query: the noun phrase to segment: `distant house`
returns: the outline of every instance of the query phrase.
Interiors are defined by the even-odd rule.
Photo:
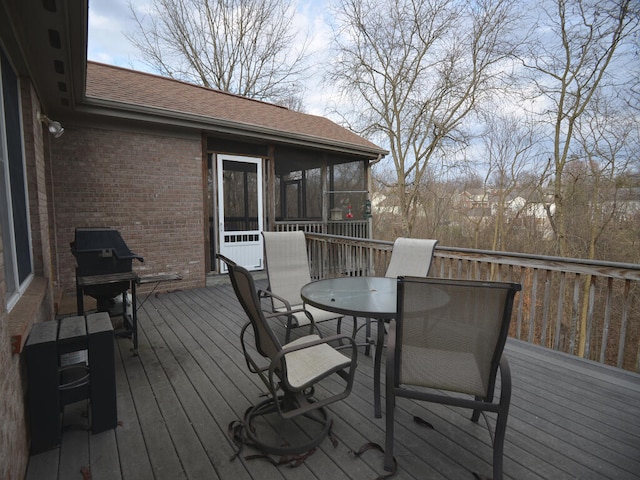
[[[213,254],[221,250],[254,269],[262,266],[261,230],[272,230],[294,222],[299,229],[306,223],[327,224],[331,210],[342,205],[352,206],[354,223],[362,217],[368,189],[369,162],[387,154],[385,150],[325,118],[291,111],[284,108],[152,75],[86,61],[88,0],[0,0],[0,71],[1,75],[0,134],[0,403],[0,478],[23,478],[28,455],[29,442],[25,412],[23,345],[32,323],[53,319],[58,291],[74,291],[74,259],[69,248],[77,227],[111,227],[119,230],[131,249],[146,259],[137,269],[142,276],[175,273],[182,279],[159,287],[172,289],[204,286],[208,273],[219,270]]]
[[[551,226],[549,220],[549,211],[552,216],[555,210],[551,195],[546,193],[541,195],[537,192],[528,192],[526,189],[506,195],[506,199],[497,189],[470,189],[463,191],[456,195],[456,204],[466,218],[480,220],[486,222],[497,215],[502,210],[502,214],[512,219],[519,218],[523,220],[528,220],[527,225],[533,225],[540,229],[542,233],[551,234]],[[500,210],[500,202],[505,202]]]
[[[636,187],[630,187],[628,188],[622,188],[617,192],[616,199],[607,201],[604,202],[603,207],[607,212],[611,212],[615,210],[615,214],[621,222],[631,222],[640,220],[640,188]]]
[[[492,194],[490,190],[479,188],[465,190],[456,195],[456,203],[461,207],[461,211],[468,217],[478,218],[491,217],[492,213]]]
[[[372,211],[374,214],[381,215],[385,214],[400,215],[400,208],[394,200],[383,193],[379,192],[374,192],[371,196]]]

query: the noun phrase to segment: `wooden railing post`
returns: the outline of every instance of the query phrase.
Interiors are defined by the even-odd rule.
[[[639,370],[640,364],[640,265],[491,251],[455,248],[438,245],[435,250],[433,266],[429,275],[447,278],[490,279],[499,280],[505,277],[523,285],[514,315],[515,326],[513,333],[517,339],[525,336],[527,341],[625,368]],[[348,236],[311,233],[316,231],[303,222],[299,222],[298,229],[304,227],[313,257],[317,278],[340,275],[382,275],[387,268],[393,242]],[[361,234],[353,223],[341,230]],[[539,292],[539,283],[544,278],[544,288]],[[549,320],[555,316],[555,325]],[[538,304],[538,294],[543,296]],[[609,345],[611,352],[607,355]]]

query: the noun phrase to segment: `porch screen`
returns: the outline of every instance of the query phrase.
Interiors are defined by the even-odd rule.
[[[330,210],[328,219],[332,220],[362,220],[364,217],[365,207],[365,203],[367,199],[365,169],[365,163],[361,161],[347,163],[337,164],[330,166],[330,183],[328,205]]]
[[[224,225],[225,231],[245,231],[258,229],[258,205],[257,164],[225,160],[223,163],[224,181]]]

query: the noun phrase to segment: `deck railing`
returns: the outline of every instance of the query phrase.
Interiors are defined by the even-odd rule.
[[[523,289],[517,297],[510,334],[516,338],[606,364],[634,371],[640,371],[640,265],[479,250],[437,246],[429,275],[436,277],[504,281],[514,281],[522,284]],[[313,278],[327,278],[346,275],[384,275],[392,250],[392,242],[312,233],[307,233],[308,249]]]
[[[326,234],[350,237],[354,237],[360,239],[369,239],[370,223],[368,220],[361,220],[329,221],[325,222],[321,221],[290,221],[279,221],[275,222],[274,229],[277,231],[294,231],[301,230],[307,233],[315,233]]]

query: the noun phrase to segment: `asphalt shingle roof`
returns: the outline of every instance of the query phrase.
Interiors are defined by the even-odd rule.
[[[240,128],[265,130],[300,137],[315,139],[321,143],[350,145],[368,152],[385,153],[383,149],[347,129],[324,117],[296,112],[280,106],[227,93],[152,74],[94,62],[87,62],[86,98],[95,99],[129,105],[175,112],[191,116],[198,116],[214,125],[221,122],[234,124]]]

